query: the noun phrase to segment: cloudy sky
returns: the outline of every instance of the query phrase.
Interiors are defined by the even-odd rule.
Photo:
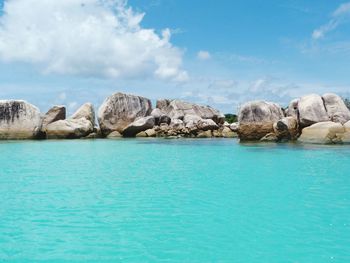
[[[334,0],[303,1],[299,0],[235,0],[208,1],[194,0],[87,0],[0,0],[0,99],[24,99],[36,105],[43,111],[55,104],[65,104],[71,112],[84,102],[90,101],[98,107],[109,94],[119,91],[146,96],[154,101],[158,98],[178,98],[214,106],[226,113],[235,112],[241,103],[248,100],[263,99],[278,102],[285,106],[291,99],[307,93],[336,92],[343,96],[350,96],[350,2]]]

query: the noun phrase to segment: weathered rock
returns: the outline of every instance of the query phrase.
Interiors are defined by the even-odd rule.
[[[197,138],[211,138],[212,136],[212,131],[208,130],[209,131],[203,131],[198,133]]]
[[[262,101],[253,101],[245,104],[241,107],[238,118],[239,124],[238,134],[240,139],[243,141],[248,140],[259,140],[268,134],[274,132],[273,128],[273,124],[279,120],[284,117],[284,113],[279,105],[274,103]]]
[[[155,125],[155,119],[153,116],[149,116],[147,117],[143,117],[136,120],[130,124],[124,129],[122,133],[124,137],[133,137],[137,134],[148,129],[152,129]]]
[[[170,117],[166,115],[162,115],[159,120],[159,124],[165,123],[169,125],[171,122],[171,118]]]
[[[71,117],[70,119],[79,119],[84,118],[92,123],[93,126],[95,126],[95,113],[93,105],[90,103],[86,103],[80,107]]]
[[[298,103],[299,119],[301,128],[302,127],[306,127],[311,125],[315,123],[329,121],[329,118],[324,105],[323,99],[319,95],[315,94],[310,94],[312,95],[303,96]]]
[[[45,129],[46,135],[48,139],[74,139],[81,138],[87,136],[92,133],[94,129],[93,125],[91,121],[86,119],[87,118],[82,118],[78,119],[73,119],[61,120],[48,124]]]
[[[349,121],[344,124],[344,128],[345,132],[342,137],[342,142],[348,144],[350,144],[350,121]]]
[[[207,131],[208,130],[216,130],[220,127],[211,119],[202,119],[198,121],[197,126],[199,130]]]
[[[341,143],[342,142],[342,138],[345,132],[345,129],[343,125],[339,123],[336,123],[328,121],[329,122],[323,122],[317,123],[303,129],[301,135],[298,140],[299,141],[304,143],[327,144]]]
[[[54,106],[44,115],[42,123],[42,127],[44,128],[49,124],[59,120],[63,120],[66,119],[66,110],[65,106]]]
[[[229,126],[230,128],[233,132],[238,132],[239,128],[239,123],[233,123]]]
[[[184,128],[185,128],[184,123],[182,120],[178,119],[172,119],[170,125],[171,128],[175,129],[180,130]]]
[[[85,137],[82,138],[84,139],[95,139],[100,138],[100,135],[98,133],[94,132],[92,133],[91,133]]]
[[[238,136],[237,133],[233,132],[229,127],[224,127],[222,131],[222,136],[225,138],[236,138]]]
[[[123,136],[117,131],[113,131],[115,132],[111,132],[107,137],[109,139],[113,139],[120,138]]]
[[[274,132],[279,140],[295,140],[298,138],[299,134],[299,129],[298,120],[294,117],[285,117],[275,123],[274,122],[273,129],[274,127]]]
[[[145,132],[148,138],[149,137],[156,137],[157,134],[155,130],[153,129],[149,129],[145,131]]]
[[[261,142],[277,142],[278,140],[278,139],[275,133],[270,133],[266,134],[263,138],[260,139]]]
[[[0,139],[33,139],[37,137],[40,131],[41,127],[41,118],[39,109],[31,104],[24,101],[18,100],[0,100]]]
[[[114,131],[123,132],[124,129],[138,118],[143,117],[150,116],[152,109],[151,101],[148,99],[143,97],[131,95],[120,93],[116,93],[107,98],[104,102],[99,109],[98,114],[98,118],[101,129],[102,134],[106,135]]]
[[[289,117],[293,117],[297,119],[298,121],[299,115],[298,107],[299,99],[295,99],[291,101],[289,105],[287,110],[286,111],[286,116]]]
[[[342,123],[343,124],[350,120],[350,112],[348,108],[346,106],[342,98],[335,94],[329,93],[327,93],[322,96],[328,115],[329,116],[331,121],[336,122]]]
[[[223,114],[217,110],[209,106],[203,106],[179,100],[175,100],[169,101],[167,100],[157,101],[157,107],[161,110],[168,116],[172,119],[183,119],[187,115],[196,115],[201,118],[206,119],[211,119],[218,124],[224,124],[225,118]]]

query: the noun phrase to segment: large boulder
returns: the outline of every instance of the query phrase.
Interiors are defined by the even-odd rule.
[[[342,142],[348,144],[350,144],[350,121],[349,121],[345,123],[344,126],[345,132],[342,137]]]
[[[218,124],[223,124],[225,120],[224,115],[219,111],[209,106],[204,106],[191,103],[179,100],[171,100],[173,101],[165,100],[158,100],[157,103],[157,107],[168,116],[172,119],[183,119],[187,115],[196,115],[203,119],[211,119]]]
[[[301,136],[299,137],[298,141],[305,143],[324,144],[328,144],[341,143],[345,130],[344,126],[342,124],[329,121],[325,122],[323,122],[317,123],[303,129],[302,132]]]
[[[0,100],[0,139],[33,139],[37,137],[40,131],[41,127],[41,117],[39,109],[31,104],[21,100]]]
[[[124,129],[138,118],[143,117],[150,116],[152,109],[151,101],[148,99],[143,97],[131,95],[120,93],[115,93],[106,99],[99,109],[98,114],[98,120],[100,125],[101,131],[103,135],[107,135],[114,131],[122,133]]]
[[[140,118],[130,124],[124,129],[122,133],[124,137],[133,137],[137,134],[143,131],[145,131],[149,129],[152,129],[155,125],[155,119],[153,116],[150,116],[146,117]]]
[[[293,117],[297,119],[299,118],[299,114],[298,107],[299,99],[295,99],[291,101],[289,105],[287,110],[286,111],[286,116],[289,117]]]
[[[44,128],[49,124],[59,120],[63,120],[66,119],[66,107],[64,106],[54,106],[44,115],[42,123],[42,127]]]
[[[348,108],[346,106],[342,98],[335,94],[329,93],[327,93],[322,96],[328,115],[331,121],[336,122],[342,123],[343,124],[350,120],[350,112]]]
[[[48,139],[75,139],[85,137],[94,132],[95,115],[93,107],[91,103],[86,103],[77,110],[69,119],[56,121],[49,124],[42,129]]]
[[[239,112],[238,118],[239,124],[238,133],[239,137],[242,141],[249,140],[259,140],[268,134],[274,132],[273,124],[284,117],[283,109],[277,104],[271,102],[259,101],[253,101],[247,103],[242,106]]]
[[[285,117],[278,121],[273,125],[274,132],[279,140],[295,140],[298,138],[299,134],[299,125],[298,120],[294,117]]]
[[[322,97],[316,94],[312,94],[305,96],[301,97],[298,103],[298,107],[300,126],[302,127],[306,127],[319,122],[325,122],[330,120],[330,119],[327,113]]]
[[[90,103],[86,103],[80,107],[71,117],[71,119],[79,119],[84,118],[89,121],[95,126],[95,113],[93,105]]]

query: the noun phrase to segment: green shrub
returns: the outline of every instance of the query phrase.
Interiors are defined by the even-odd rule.
[[[227,123],[232,123],[237,122],[237,115],[233,114],[225,114],[225,121],[229,122]]]

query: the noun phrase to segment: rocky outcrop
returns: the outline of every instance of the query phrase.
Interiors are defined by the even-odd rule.
[[[274,132],[273,124],[284,117],[284,114],[281,107],[277,104],[269,102],[261,101],[255,101],[244,104],[241,108],[238,117],[239,124],[238,133],[239,137],[242,141],[249,140],[260,140],[266,135]]]
[[[345,132],[344,133],[342,137],[342,142],[346,144],[350,144],[350,121],[347,122],[343,125],[344,127]]]
[[[317,123],[303,129],[301,135],[298,140],[300,142],[306,143],[323,144],[329,144],[342,143],[342,139],[344,135],[345,131],[345,129],[343,125],[339,123],[336,123],[329,121],[325,122],[323,122]]]
[[[124,137],[133,137],[137,135],[138,133],[151,129],[155,126],[155,119],[153,116],[150,116],[146,117],[140,118],[130,124],[124,129],[122,133]]]
[[[107,135],[114,131],[122,133],[124,129],[138,118],[143,117],[150,116],[152,109],[151,101],[148,99],[143,97],[131,95],[120,93],[116,93],[107,98],[104,102],[99,109],[98,114],[98,119],[102,134]]]
[[[273,124],[274,133],[279,141],[284,140],[295,140],[298,138],[299,134],[299,125],[298,120],[294,117],[285,117]]]
[[[299,119],[299,117],[298,104],[300,99],[295,99],[291,101],[289,105],[287,110],[286,111],[286,116],[289,117],[293,117],[297,119]]]
[[[48,124],[43,130],[43,131],[48,139],[75,139],[85,137],[94,132],[94,125],[95,115],[93,107],[91,103],[86,103],[77,110],[70,118],[65,120],[61,120]]]
[[[157,100],[157,106],[161,111],[172,119],[179,119],[183,120],[186,115],[196,115],[203,119],[209,119],[213,120],[216,124],[224,124],[225,119],[224,115],[217,110],[209,106],[203,106],[183,101],[179,100]]]
[[[42,123],[42,128],[45,129],[45,127],[49,124],[59,120],[63,120],[66,119],[66,107],[64,106],[54,106],[44,115]]]
[[[327,93],[322,96],[327,113],[331,121],[343,124],[350,120],[350,112],[348,108],[346,106],[343,100],[340,96],[331,93]]]
[[[40,132],[41,126],[41,117],[39,109],[31,104],[21,100],[0,100],[0,139],[32,139],[37,138]]]
[[[301,97],[298,103],[299,120],[301,128],[302,127],[306,127],[319,122],[325,122],[330,120],[330,119],[327,113],[322,97],[316,94],[312,94],[305,96]]]

